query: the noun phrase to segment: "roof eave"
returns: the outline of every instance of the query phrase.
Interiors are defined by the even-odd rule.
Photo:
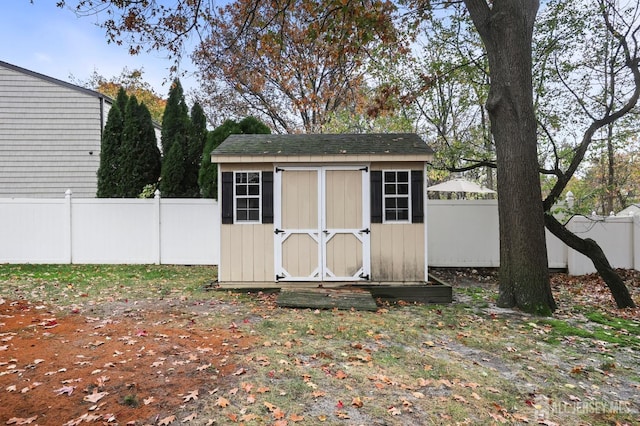
[[[433,154],[418,153],[420,154],[330,154],[319,155],[317,154],[311,155],[251,155],[247,154],[223,155],[211,154],[211,162],[220,164],[237,163],[358,163],[381,162],[426,162],[433,159]]]

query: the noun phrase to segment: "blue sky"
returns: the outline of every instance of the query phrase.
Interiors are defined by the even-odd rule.
[[[95,70],[101,75],[108,78],[119,75],[125,66],[131,69],[144,69],[144,80],[151,84],[159,95],[166,97],[168,93],[168,83],[163,83],[169,76],[170,61],[157,52],[148,53],[144,52],[136,56],[128,55],[127,47],[107,43],[104,31],[96,25],[97,17],[86,17],[78,18],[70,9],[60,9],[55,6],[56,0],[35,0],[32,5],[29,0],[4,0],[2,4],[0,15],[0,60],[49,76],[65,81],[70,81],[70,75],[79,80],[87,80]],[[190,82],[185,78],[180,78],[186,91],[190,86]]]

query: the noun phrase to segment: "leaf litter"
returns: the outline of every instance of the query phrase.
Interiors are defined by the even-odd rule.
[[[80,296],[65,304],[64,294],[48,299],[38,297],[39,291],[3,285],[0,298],[0,424],[127,424],[133,425],[208,424],[285,425],[300,424],[383,425],[464,424],[632,424],[639,419],[640,367],[637,349],[581,336],[564,336],[554,343],[554,326],[534,317],[495,307],[496,278],[493,271],[446,270],[442,278],[454,285],[455,302],[450,306],[382,305],[377,313],[277,309],[270,294],[245,296],[223,292],[195,292],[178,287],[156,299],[123,292],[120,298],[102,295]],[[553,290],[562,308],[553,318],[572,324],[585,324],[585,308],[634,322],[640,319],[638,310],[616,311],[598,279],[554,276]],[[638,301],[638,284],[629,286]]]

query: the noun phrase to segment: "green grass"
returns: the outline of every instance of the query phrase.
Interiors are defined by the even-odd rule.
[[[0,282],[3,282],[3,293],[14,298],[25,298],[52,301],[60,305],[69,305],[87,300],[98,301],[108,299],[149,298],[165,297],[173,293],[184,295],[201,295],[205,284],[216,279],[216,267],[197,267],[161,265],[11,265],[0,265]]]
[[[605,342],[612,344],[635,349],[640,349],[640,327],[638,327],[638,322],[619,318],[614,318],[599,312],[590,312],[585,315],[588,321],[582,323],[575,321],[570,322],[565,320],[551,319],[542,320],[537,324],[550,325],[551,329],[546,342],[554,344],[561,342],[566,336],[573,336],[585,339],[590,339]]]

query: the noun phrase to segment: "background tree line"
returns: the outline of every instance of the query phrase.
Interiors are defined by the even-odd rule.
[[[156,136],[156,126],[160,125],[154,121],[144,102],[138,102],[135,92],[128,95],[124,85],[115,83],[118,89],[115,101],[109,111],[102,138],[97,196],[101,198],[142,197],[152,197],[157,188],[164,198],[217,198],[217,166],[210,161],[210,153],[231,133],[270,133],[270,128],[251,116],[239,121],[228,120],[213,131],[207,131],[207,119],[199,103],[195,102],[189,112],[179,79],[175,79],[170,89],[168,99],[163,104],[161,119],[161,153]],[[98,88],[112,90],[115,85],[102,82]],[[153,100],[158,96],[146,97]],[[148,91],[141,91],[148,95]]]

